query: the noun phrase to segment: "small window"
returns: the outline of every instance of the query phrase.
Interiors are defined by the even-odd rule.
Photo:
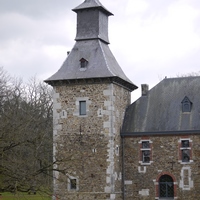
[[[146,164],[150,164],[152,162],[151,159],[151,144],[149,140],[145,141],[138,142],[140,143],[140,163],[145,165]]]
[[[83,69],[87,67],[87,65],[88,61],[86,59],[82,58],[81,60],[80,58],[80,68]]]
[[[149,163],[150,161],[150,150],[144,150],[146,151],[142,151],[142,159],[143,163]]]
[[[190,149],[188,149],[189,147],[189,140],[182,140],[181,143],[182,158],[182,162],[189,162],[190,160]]]
[[[68,186],[68,191],[73,192],[75,192],[79,190],[79,181],[78,177],[68,176],[68,183],[67,188]]]
[[[191,112],[192,104],[192,103],[186,95],[185,97],[181,103],[182,103],[182,112]]]
[[[193,142],[189,139],[181,139],[179,142],[179,162],[184,163],[182,164],[187,163],[194,162],[192,161],[191,146],[192,145],[191,142]]]
[[[119,146],[117,145],[116,144],[115,153],[118,157],[119,155]]]
[[[79,104],[79,114],[82,115],[86,115],[86,101],[80,101]]]
[[[76,190],[77,188],[77,180],[75,179],[70,179],[70,190]]]
[[[150,148],[150,144],[149,141],[143,141],[142,143],[142,147],[143,149],[146,148]]]
[[[189,162],[190,160],[190,150],[186,149],[183,149],[182,152],[182,162]]]
[[[182,140],[181,143],[181,147],[189,147],[189,140]]]

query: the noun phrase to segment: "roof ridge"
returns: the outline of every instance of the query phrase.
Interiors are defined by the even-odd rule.
[[[192,78],[200,78],[200,75],[197,76],[193,75],[188,75],[188,76],[174,77],[167,78],[167,77],[162,80],[162,81],[165,80],[179,79],[184,79],[189,78],[187,79]]]
[[[98,43],[99,42],[103,55],[107,68],[113,76],[115,76],[117,75],[113,73],[110,68],[107,61],[104,50],[100,41],[99,39]]]

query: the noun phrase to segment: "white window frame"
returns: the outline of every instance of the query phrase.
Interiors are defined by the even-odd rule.
[[[91,103],[91,102],[88,97],[77,97],[76,100],[75,104],[76,106],[73,114],[74,116],[83,117],[87,117],[89,112],[89,107]],[[86,104],[86,114],[84,115],[80,115],[80,102],[84,102],[85,100]]]
[[[140,145],[140,154],[139,152],[140,156],[140,160],[139,161],[140,165],[151,165],[152,162],[153,164],[152,157],[152,147],[151,147],[153,142],[152,141],[147,139],[148,140],[141,140],[138,142]],[[150,160],[149,162],[144,162],[143,153],[145,151],[149,151],[150,156],[149,154]],[[142,145],[143,142],[149,142],[149,148],[143,148]]]
[[[189,138],[182,138],[178,141],[179,145],[179,158],[178,162],[182,164],[189,164],[193,162],[192,157],[192,151],[191,153],[192,149],[191,146],[192,140]],[[184,162],[182,158],[182,151],[184,150],[189,150],[190,152],[190,160],[188,162]],[[184,140],[189,141],[189,147],[182,147],[182,141],[186,141]]]
[[[79,101],[79,115],[82,116],[86,115],[87,113],[87,108],[86,104],[87,104],[85,100],[83,101]]]
[[[78,177],[76,177],[68,175],[68,191],[71,192],[75,192],[79,190],[79,181]],[[71,180],[76,180],[76,187],[74,190],[71,185]]]

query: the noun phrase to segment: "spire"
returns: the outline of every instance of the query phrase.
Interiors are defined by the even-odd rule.
[[[85,0],[82,4],[73,9],[73,11],[77,13],[77,28],[76,41],[85,40],[95,39],[99,39],[105,42],[105,43],[109,43],[108,34],[108,17],[113,14],[104,7],[99,1],[100,0]]]

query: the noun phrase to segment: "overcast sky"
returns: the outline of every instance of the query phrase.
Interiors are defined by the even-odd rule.
[[[139,98],[140,92],[140,84],[147,83],[151,88],[165,77],[173,77],[200,71],[200,0],[100,0],[105,7],[115,15],[109,18],[109,30],[110,48],[125,73],[133,83],[139,86],[138,92],[133,92],[133,99]],[[74,40],[76,33],[76,14],[71,10],[83,2],[83,0],[0,0],[0,65],[10,74],[27,80],[34,76],[41,80],[47,79],[59,69],[66,58],[67,52],[71,50],[75,42]]]

